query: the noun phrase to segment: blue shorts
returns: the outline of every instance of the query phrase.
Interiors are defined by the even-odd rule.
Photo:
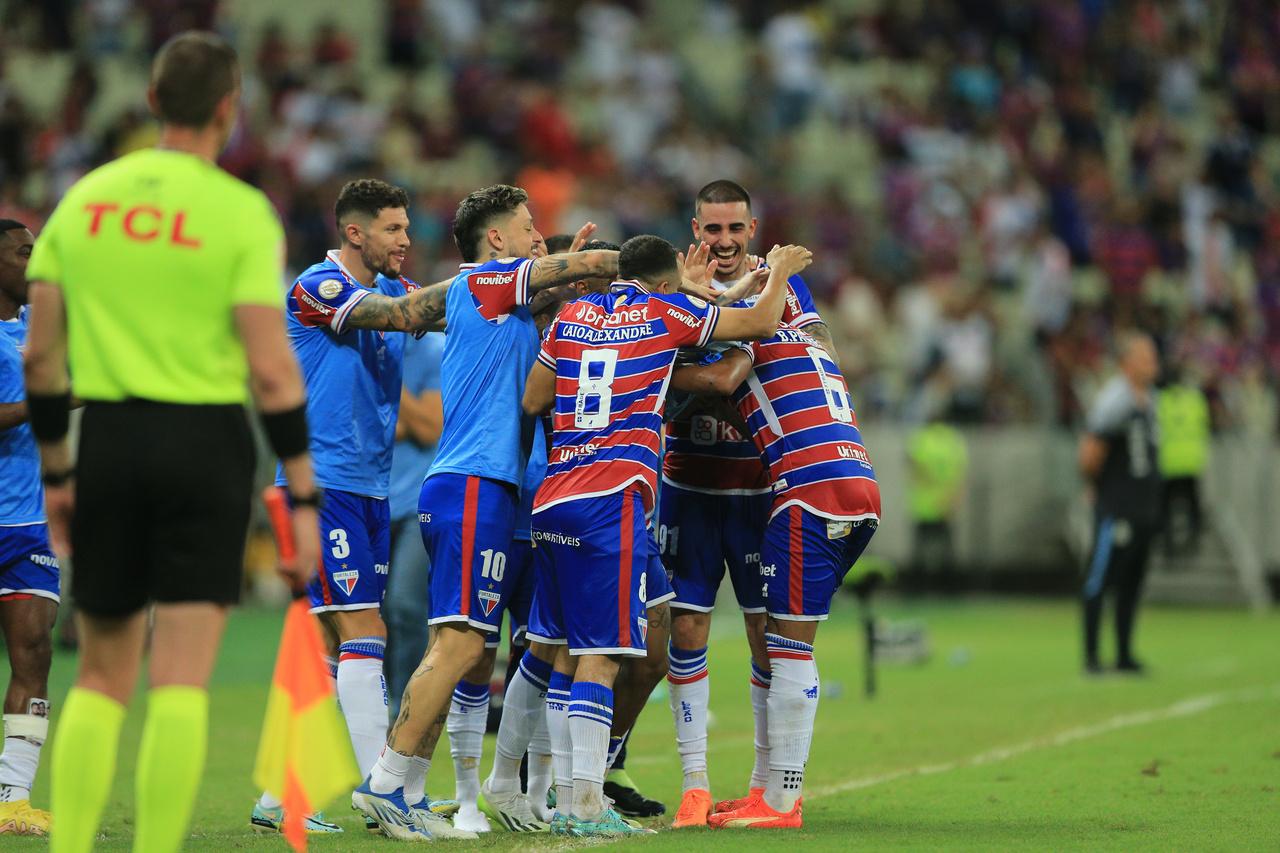
[[[743,612],[764,613],[765,605],[760,590],[761,533],[766,526],[773,499],[772,494],[748,495],[703,494],[663,482],[659,504],[657,535],[663,562],[669,572],[675,593],[671,607],[701,612],[711,612],[727,566],[738,604]]]
[[[326,490],[319,514],[322,559],[320,571],[307,587],[311,613],[379,608],[384,597],[390,562],[390,510],[389,501],[338,490]]]
[[[765,536],[761,571],[768,615],[776,619],[802,621],[818,621],[827,619],[831,601],[848,571],[861,555],[878,526],[874,519],[849,522],[832,521],[794,505],[782,510],[769,522]]]
[[[429,624],[459,622],[498,633],[515,573],[509,570],[518,495],[514,485],[488,478],[454,473],[428,475],[420,491],[419,516],[423,540],[430,559],[430,603]]]
[[[28,595],[49,598],[56,602],[60,601],[60,579],[59,564],[49,545],[47,525],[43,523],[10,527],[0,527],[0,597],[22,595]]]
[[[531,576],[534,580],[527,632],[528,638],[553,645],[565,645],[566,637],[558,607],[554,607],[541,590],[554,588],[554,582],[545,585],[539,581],[540,575],[551,571],[550,563],[536,559],[536,551]],[[645,606],[647,610],[671,600],[675,594],[665,569],[662,564],[652,532],[648,531],[648,545],[647,566],[645,574]],[[647,638],[647,625],[642,633]]]
[[[524,644],[534,595],[535,573],[533,562],[534,550],[531,541],[517,538],[512,542],[506,571],[509,576],[507,610],[512,641],[518,645]],[[486,648],[497,648],[500,644],[500,632],[490,632],[486,637]]]
[[[570,653],[645,656],[647,571],[651,558],[651,539],[647,531],[643,502],[638,489],[630,488],[607,495],[576,499],[548,507],[534,516],[535,559],[538,586],[528,635],[531,640],[567,643]]]

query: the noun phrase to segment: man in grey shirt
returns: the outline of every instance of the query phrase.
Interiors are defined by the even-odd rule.
[[[1121,372],[1104,386],[1091,409],[1079,450],[1079,467],[1091,490],[1095,505],[1095,540],[1083,590],[1085,666],[1087,673],[1102,672],[1098,654],[1099,627],[1104,593],[1109,586],[1115,590],[1117,649],[1117,671],[1139,675],[1144,669],[1133,655],[1131,642],[1137,605],[1148,562],[1151,543],[1160,526],[1161,480],[1158,463],[1153,383],[1159,374],[1159,359],[1152,339],[1143,333],[1125,332],[1118,337],[1116,349]]]

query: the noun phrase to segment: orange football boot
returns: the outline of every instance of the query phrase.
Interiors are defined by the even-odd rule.
[[[737,810],[713,814],[707,821],[712,828],[782,829],[798,829],[802,827],[802,801],[798,799],[789,813],[780,813],[771,808],[762,796]]]
[[[718,813],[736,810],[745,806],[754,800],[762,797],[765,789],[762,787],[752,787],[746,796],[730,800],[720,801],[715,804],[714,813]]]
[[[705,789],[698,789],[694,788],[684,792],[672,826],[676,828],[682,828],[706,826],[712,810],[713,802],[709,791]]]

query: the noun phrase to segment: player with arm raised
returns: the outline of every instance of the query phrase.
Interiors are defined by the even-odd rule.
[[[652,555],[646,519],[653,511],[657,485],[663,400],[678,349],[719,340],[759,339],[771,335],[783,310],[785,275],[808,264],[809,253],[799,246],[774,249],[775,268],[756,306],[724,309],[672,292],[681,276],[674,248],[660,237],[644,236],[627,241],[619,256],[620,279],[607,294],[590,294],[565,306],[549,332],[525,388],[524,409],[534,415],[553,408],[554,431],[547,476],[535,499],[534,524],[539,591],[548,639],[564,638],[548,696],[548,721],[556,767],[558,811],[552,831],[579,836],[617,836],[636,832],[605,804],[602,791],[614,706],[613,686],[622,657],[646,655],[644,605]]]
[[[307,590],[311,609],[325,629],[335,674],[337,694],[360,771],[368,774],[386,738],[387,704],[383,665],[387,631],[380,612],[390,565],[390,513],[388,499],[395,430],[401,396],[402,360],[406,337],[358,325],[373,304],[405,304],[417,285],[399,274],[409,246],[408,196],[404,190],[373,178],[350,181],[340,190],[334,209],[341,246],[299,275],[286,296],[288,335],[307,387],[312,456],[316,480],[326,493],[319,521],[323,548],[320,571]],[[250,823],[256,830],[279,831],[285,819],[279,792],[264,792],[253,810]],[[313,814],[305,820],[309,832],[341,832],[339,826]],[[283,467],[277,471],[277,486],[285,483]]]
[[[716,594],[727,568],[743,618],[751,653],[750,692],[755,724],[756,757],[749,788],[763,786],[767,763],[763,722],[770,673],[764,640],[765,606],[760,594],[760,537],[767,521],[770,498],[768,478],[752,445],[709,401],[675,404],[666,428],[667,451],[663,461],[663,487],[658,516],[658,540],[677,595],[673,601],[669,683],[671,705],[683,771],[683,797],[672,826],[678,828],[704,825],[713,808],[707,765],[707,718],[710,695],[707,647]],[[747,277],[755,260],[747,253],[757,226],[747,191],[732,181],[718,180],[705,185],[696,196],[693,235],[709,246],[714,278],[721,289]],[[783,321],[809,331],[822,342],[830,339],[802,278],[793,274],[786,282]]]
[[[873,535],[880,516],[880,495],[842,374],[816,339],[803,330],[784,325],[769,339],[741,346],[708,365],[677,369],[671,387],[696,393],[731,394],[769,476],[773,495],[762,551],[761,570],[767,615],[766,646],[772,675],[764,722],[769,760],[765,782],[733,807],[710,815],[712,827],[799,828],[802,822],[800,796],[819,695],[818,670],[812,653],[818,622],[827,618],[831,599]]]
[[[533,293],[551,286],[616,272],[617,252],[599,251],[531,257],[542,240],[526,204],[528,195],[520,188],[498,185],[473,192],[459,204],[454,223],[454,238],[465,263],[445,292],[448,321],[442,365],[443,430],[435,459],[420,494],[419,514],[430,561],[432,645],[406,687],[399,714],[380,757],[352,800],[392,838],[422,840],[430,835],[421,825],[419,803],[405,801],[419,794],[456,687],[483,656],[486,634],[499,626],[507,597],[506,569],[519,495],[532,437],[532,423],[519,409],[524,380],[537,352],[537,334],[528,306]],[[366,313],[371,323],[377,317],[400,316],[411,309],[377,308]],[[357,319],[368,297],[348,315]]]

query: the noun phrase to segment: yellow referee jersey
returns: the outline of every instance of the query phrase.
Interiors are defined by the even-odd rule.
[[[128,155],[92,171],[67,192],[36,241],[26,272],[28,280],[49,282],[62,288],[67,314],[68,354],[74,395],[85,400],[117,401],[132,397],[179,404],[247,403],[247,361],[233,322],[232,308],[237,305],[283,306],[283,231],[264,194],[193,154],[151,148]]]

